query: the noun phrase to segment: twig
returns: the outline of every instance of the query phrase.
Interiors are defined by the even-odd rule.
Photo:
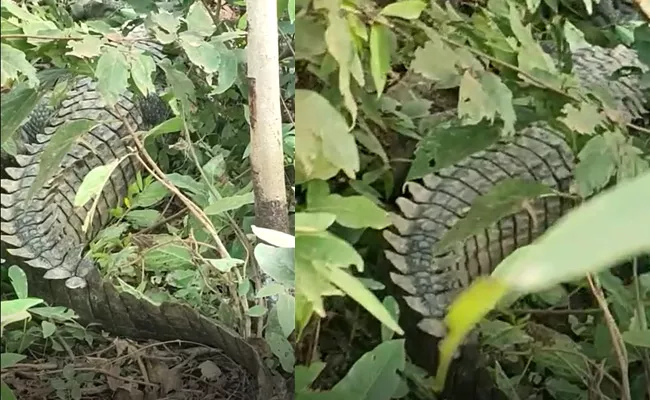
[[[174,214],[163,219],[157,222],[151,226],[146,228],[139,231],[139,234],[146,234],[156,229],[161,226],[166,224],[174,220],[183,216],[188,212],[188,209],[189,208],[185,207],[180,210]]]
[[[621,378],[622,382],[621,389],[621,400],[631,400],[631,392],[628,373],[628,357],[626,348],[615,320],[608,307],[608,305],[601,287],[595,283],[590,273],[587,278],[590,288],[600,307],[603,310],[605,321],[612,339],[612,343],[616,354],[621,372]]]

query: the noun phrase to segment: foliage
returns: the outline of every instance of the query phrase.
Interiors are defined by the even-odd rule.
[[[259,336],[266,339],[276,357],[268,362],[291,372],[293,352],[288,339],[292,332],[293,298],[281,281],[260,284],[257,268],[272,262],[274,255],[269,253],[256,260],[252,252],[259,247],[250,235],[253,218],[253,196],[250,169],[248,86],[246,75],[246,15],[243,0],[222,2],[234,17],[219,13],[222,9],[203,1],[163,2],[130,2],[118,12],[79,20],[74,3],[70,8],[60,1],[41,5],[2,1],[2,148],[11,153],[21,142],[17,129],[40,103],[55,109],[78,78],[94,77],[103,101],[110,109],[129,91],[137,101],[148,101],[155,93],[172,110],[164,122],[136,133],[165,179],[138,173],[118,206],[110,211],[114,221],[90,242],[90,256],[97,261],[103,274],[123,290],[159,303],[165,301],[188,302],[204,314],[224,322],[246,336]],[[283,102],[283,132],[286,165],[293,165],[295,146],[293,104],[294,90],[293,29],[293,1],[278,1],[280,60],[278,71]],[[37,176],[30,189],[30,198],[51,181],[66,153],[97,122],[81,120],[60,125],[40,157]],[[101,194],[112,172],[124,165],[126,159],[118,159],[109,164],[96,167],[86,175],[74,198],[74,206],[92,205],[83,227],[86,231],[100,204]],[[218,232],[230,257],[222,257],[211,243]],[[68,375],[59,383],[62,389],[72,382]],[[272,296],[278,301],[267,311],[267,300]],[[163,45],[161,53],[153,49],[152,40]],[[178,200],[186,195],[191,205]]]
[[[402,334],[395,322],[400,313],[378,279],[385,277],[377,231],[393,225],[387,212],[405,180],[418,179],[452,165],[531,124],[544,124],[566,138],[578,159],[572,193],[558,193],[541,184],[508,179],[485,196],[479,196],[464,215],[432,253],[454,245],[511,214],[530,207],[531,200],[548,196],[560,196],[580,201],[596,195],[605,188],[649,171],[647,130],[621,119],[612,98],[596,85],[584,87],[572,72],[568,53],[591,43],[611,45],[618,39],[631,46],[647,64],[647,24],[623,23],[610,29],[594,28],[586,2],[509,1],[463,2],[462,9],[414,0],[392,2],[303,0],[296,5],[298,88],[295,108],[300,121],[296,136],[300,145],[296,160],[299,201],[296,217],[296,319],[301,347],[317,349],[298,356],[296,391],[298,399],[336,397],[353,398],[373,393],[373,399],[416,398],[418,391],[400,384],[389,389],[389,380],[380,378],[379,367],[363,361],[386,342],[386,329]],[[571,281],[572,292],[564,286],[555,286],[502,307],[479,325],[483,347],[491,362],[490,370],[499,388],[515,399],[538,395],[559,399],[585,397],[597,373],[593,367],[606,357],[605,373],[616,376],[621,364],[612,361],[609,333],[600,308],[586,314],[591,322],[584,322],[586,285],[584,280]],[[632,315],[636,324],[649,313],[643,274],[630,274],[630,266],[621,271],[627,280],[609,273],[609,284],[603,284],[607,301],[614,304],[617,325],[626,333]],[[420,374],[408,363],[399,369],[407,355],[397,350],[386,364],[417,385]],[[629,369],[640,372],[648,359],[642,348],[629,348]],[[608,398],[620,397],[620,381],[602,383],[597,390]],[[363,395],[349,388],[345,382],[353,379],[368,385]],[[632,382],[633,399],[643,395],[643,377]],[[649,71],[637,68],[616,74],[641,74],[641,82],[647,82]],[[348,346],[331,347],[328,336],[347,338]],[[564,307],[578,302],[578,309],[562,309],[557,319],[546,307]],[[382,324],[359,318],[357,303]],[[607,225],[588,233],[608,240]],[[570,241],[562,240],[567,249],[581,236],[572,231]],[[608,259],[600,268],[613,266],[617,259]],[[486,314],[494,305],[487,302],[481,311]],[[389,342],[398,347],[405,344],[399,339]],[[468,300],[476,314],[475,301]],[[466,316],[460,319],[472,327]]]

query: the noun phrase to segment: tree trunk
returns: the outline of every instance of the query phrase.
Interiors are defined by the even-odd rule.
[[[277,1],[247,0],[248,32],[247,52],[251,138],[251,162],[255,201],[256,225],[289,233],[289,228],[283,159],[283,147],[282,142],[279,73],[277,6]]]

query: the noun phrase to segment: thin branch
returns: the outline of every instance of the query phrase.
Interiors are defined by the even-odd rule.
[[[622,337],[615,320],[608,306],[607,301],[601,287],[595,284],[594,279],[590,273],[587,278],[590,288],[600,307],[603,310],[605,321],[612,339],[612,343],[617,357],[621,374],[622,385],[621,386],[621,400],[631,400],[631,392],[628,371],[628,359],[627,350],[623,341]]]

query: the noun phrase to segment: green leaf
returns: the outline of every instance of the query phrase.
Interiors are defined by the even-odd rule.
[[[392,3],[388,5],[381,10],[380,15],[387,16],[397,17],[409,20],[418,19],[422,11],[426,8],[426,3],[422,1],[418,0],[405,0]]]
[[[28,294],[28,283],[26,275],[23,269],[17,266],[13,265],[8,269],[8,275],[11,281],[12,285],[17,297],[21,299],[27,298]]]
[[[359,155],[354,136],[349,133],[345,119],[324,97],[313,91],[298,89],[295,94],[296,114],[301,116],[300,121],[296,126],[296,142],[300,144],[300,150],[296,155],[296,184],[313,179],[328,179],[337,174],[339,170],[343,170],[349,178],[354,178],[360,167]]]
[[[390,70],[391,64],[391,57],[392,47],[390,34],[390,30],[386,26],[376,23],[372,25],[370,35],[370,62],[371,72],[377,92],[377,95],[380,96],[384,89],[386,82],[387,74]]]
[[[328,227],[333,224],[336,219],[336,214],[317,212],[297,212],[295,215],[295,232],[319,232],[327,230]]]
[[[472,203],[470,210],[465,217],[460,220],[445,234],[436,247],[438,251],[442,251],[453,244],[462,241],[471,236],[483,231],[502,219],[519,211],[524,207],[525,203],[543,195],[552,194],[553,190],[539,182],[516,179],[507,179],[497,184],[487,193],[476,198]]]
[[[150,207],[154,205],[166,197],[170,194],[169,190],[159,181],[155,181],[150,184],[140,193],[136,197],[131,207],[140,207],[145,208]]]
[[[233,86],[233,84],[237,81],[238,75],[238,70],[239,62],[236,54],[231,50],[222,45],[225,49],[219,49],[221,56],[218,74],[218,82],[214,90],[214,94],[221,94]],[[221,48],[215,44],[215,48]]]
[[[151,15],[152,21],[169,33],[176,33],[180,27],[180,19],[165,10],[162,10],[159,12]]]
[[[208,37],[214,33],[215,27],[212,19],[209,13],[205,7],[202,1],[195,1],[190,7],[186,19],[188,30],[201,36]]]
[[[162,218],[161,214],[158,210],[150,209],[143,210],[131,210],[123,216],[130,223],[136,227],[141,228],[147,228],[152,226]]]
[[[296,33],[295,38],[295,45],[296,59],[302,59],[322,54],[327,51],[327,46],[325,42],[325,32],[326,28],[321,20],[317,20],[309,19],[304,16],[300,16],[296,19],[295,26]]]
[[[286,338],[294,331],[295,327],[295,301],[294,297],[285,293],[283,293],[279,296],[276,307],[278,319],[280,325]]]
[[[180,44],[183,49],[192,63],[200,68],[207,74],[213,74],[218,71],[221,63],[221,55],[218,49],[212,44],[206,41],[200,36],[195,35],[191,32],[184,32],[180,34]]]
[[[36,88],[39,83],[39,81],[35,67],[28,62],[24,53],[4,43],[0,44],[1,59],[0,60],[0,83],[2,87],[12,87],[12,81],[17,80],[21,73],[27,77],[29,87]]]
[[[360,86],[364,86],[365,80],[361,63],[360,58],[347,22],[336,10],[329,13],[329,25],[325,32],[325,41],[329,52],[339,65],[339,90],[343,98],[344,103],[351,115],[352,122],[351,126],[355,126],[358,106],[357,108],[356,100],[352,94],[350,86],[350,76],[352,75]]]
[[[443,388],[447,375],[448,370],[456,350],[473,327],[487,315],[507,293],[508,287],[487,277],[479,277],[465,291],[461,292],[451,305],[445,318],[445,324],[448,329],[447,335],[440,344],[439,348],[440,352],[439,361],[434,383],[434,389],[439,390]]]
[[[12,353],[1,353],[0,356],[0,368],[5,369],[9,368],[15,365],[26,358],[26,356],[22,354]]]
[[[51,336],[55,333],[56,329],[56,325],[48,321],[42,321],[41,326],[42,330],[43,338],[47,338]]]
[[[237,266],[244,264],[244,260],[233,258],[223,258],[221,259],[206,259],[209,264],[221,272],[226,273],[230,272],[231,269]]]
[[[152,78],[152,76],[156,69],[155,62],[151,56],[143,53],[139,53],[132,56],[130,64],[131,76],[140,93],[145,97],[155,92],[155,87]]]
[[[31,113],[42,98],[43,93],[27,86],[26,84],[22,84],[15,87],[8,93],[2,96],[1,102],[0,113],[1,117],[0,146],[4,146],[6,142],[14,137],[19,127]]]
[[[236,195],[222,198],[212,203],[205,208],[204,211],[206,215],[218,215],[228,211],[236,210],[246,205],[254,203],[254,196],[253,192],[251,192],[241,195]]]
[[[597,273],[619,262],[650,251],[650,235],[647,235],[647,228],[650,224],[650,215],[647,211],[647,200],[650,196],[650,172],[644,175],[625,181],[585,202],[557,222],[539,238],[535,244],[519,249],[500,264],[494,272],[492,276],[507,283],[512,289],[522,293],[536,292],[564,282],[569,282],[580,278],[589,273]],[[515,257],[516,252],[522,253]]]
[[[299,259],[309,262],[316,261],[332,266],[347,267],[354,264],[359,272],[363,272],[364,262],[354,247],[346,241],[326,231],[327,232],[303,233],[296,235],[296,264]]]
[[[107,165],[100,165],[94,168],[85,176],[76,193],[73,203],[75,207],[81,207],[85,206],[87,202],[101,195],[102,192],[111,175],[119,163],[119,160],[115,160]]]
[[[179,132],[183,129],[183,120],[179,117],[173,117],[159,124],[147,132],[146,137],[156,138],[157,137],[168,133]]]
[[[550,55],[545,52],[537,41],[533,36],[531,30],[531,25],[524,26],[520,15],[516,7],[510,7],[510,13],[509,18],[512,31],[521,44],[518,50],[518,63],[520,68],[527,72],[532,73],[536,70],[544,71],[556,76],[559,74],[553,60]]]
[[[60,163],[80,136],[89,132],[98,124],[95,121],[82,119],[67,122],[57,128],[51,139],[47,144],[41,156],[37,175],[32,184],[28,192],[26,202],[29,202],[35,193],[40,190],[47,181],[58,171]]]
[[[307,212],[328,213],[336,215],[336,220],[339,224],[349,228],[355,229],[369,227],[376,229],[383,229],[391,224],[387,212],[379,207],[369,199],[363,196],[352,196],[344,197],[337,194],[332,194],[325,197],[318,197],[308,205]]]
[[[9,387],[4,381],[0,381],[0,397],[4,400],[16,400],[16,398],[13,392]]]
[[[273,296],[276,296],[285,291],[284,286],[278,283],[272,282],[262,287],[256,294],[255,297],[257,298],[261,298]]]
[[[499,132],[495,127],[485,122],[472,126],[459,125],[459,121],[452,121],[448,123],[441,123],[433,127],[418,145],[415,154],[415,159],[408,173],[407,180],[419,179],[430,173],[435,172],[454,164],[477,152],[487,148],[499,139]],[[430,167],[431,161],[435,162],[434,166]]]
[[[623,340],[627,343],[634,346],[641,347],[650,348],[650,330],[637,330],[635,331],[627,331],[622,333]]]
[[[400,372],[404,371],[406,360],[405,348],[403,339],[382,342],[376,347],[359,358],[351,368],[347,375],[332,388],[332,399],[339,398],[361,400],[390,400],[401,382]]]
[[[413,71],[434,82],[436,88],[445,89],[457,87],[460,83],[460,75],[456,65],[459,60],[457,54],[437,37],[433,37],[423,45],[425,47],[420,47],[415,51],[413,60],[410,67]]]
[[[599,111],[598,106],[589,102],[581,102],[578,109],[571,104],[566,104],[562,110],[566,117],[557,118],[573,131],[581,134],[590,135],[594,134],[597,127],[602,126],[607,120],[605,114]]]
[[[256,305],[248,309],[247,315],[251,316],[252,317],[261,317],[266,314],[267,310],[266,308],[260,305]]]
[[[371,291],[366,288],[361,281],[350,274],[346,270],[336,267],[327,267],[326,272],[323,273],[329,280],[333,284],[340,289],[363,307],[383,324],[392,330],[402,335],[403,331],[398,324],[395,319]]]
[[[191,251],[185,246],[173,242],[174,239],[169,237],[166,237],[156,240],[157,247],[154,247],[146,251],[143,258],[147,266],[155,270],[179,269],[185,267],[191,267],[194,265]]]
[[[8,324],[30,318],[29,309],[34,306],[43,303],[43,299],[31,298],[23,298],[25,299],[5,300],[1,301],[0,313],[1,317],[0,321],[0,330],[4,328]]]
[[[316,379],[324,369],[326,366],[326,364],[322,362],[312,362],[309,366],[301,365],[296,366],[295,373],[295,393],[298,394],[303,391],[307,389]]]
[[[578,155],[580,160],[575,169],[575,176],[578,192],[578,194],[584,198],[588,197],[596,191],[601,189],[607,185],[616,170],[616,155],[615,150],[611,147],[609,142],[604,135],[598,135],[593,137],[587,142]]]
[[[165,73],[168,82],[171,86],[172,92],[180,103],[182,115],[189,113],[191,107],[191,103],[195,100],[195,88],[193,82],[182,72],[174,68],[169,60],[165,60],[159,64]]]
[[[259,265],[260,269],[275,281],[287,287],[294,287],[295,281],[294,258],[295,250],[290,248],[279,248],[260,243],[254,248],[254,255]]]
[[[293,370],[295,362],[294,348],[288,340],[275,332],[271,332],[265,335],[265,339],[274,355],[278,358],[282,367],[286,372],[291,373]]]
[[[395,321],[399,321],[400,312],[399,308],[399,304],[395,298],[391,296],[388,296],[383,299],[382,303],[388,311]],[[394,331],[385,325],[382,324],[381,329],[381,337],[383,342],[391,340],[394,335]]]
[[[122,52],[112,47],[107,47],[99,59],[95,71],[95,75],[98,80],[98,89],[109,107],[114,106],[118,101],[121,95],[126,92],[128,87],[129,69],[129,65]]]
[[[71,50],[66,53],[66,54],[78,57],[84,59],[91,59],[98,56],[102,55],[102,50],[101,50],[103,43],[99,37],[90,35],[85,35],[82,40],[76,41],[69,41],[68,46]]]

